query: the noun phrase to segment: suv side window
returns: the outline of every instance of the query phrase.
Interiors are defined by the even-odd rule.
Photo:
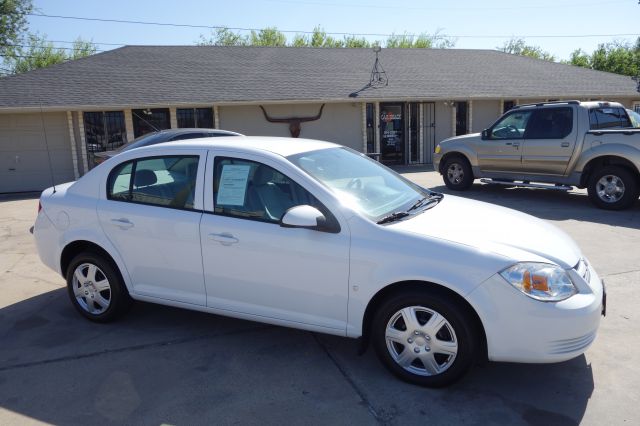
[[[110,173],[107,185],[107,198],[111,200],[182,209],[193,209],[199,156],[162,156],[156,157],[141,158],[123,163],[115,167]]]
[[[590,128],[592,130],[615,128],[622,128],[631,127],[631,124],[624,108],[614,107],[597,107],[589,110]]]
[[[214,169],[214,212],[221,215],[274,223],[279,223],[283,215],[289,208],[299,205],[311,205],[322,211],[326,215],[327,211],[313,195],[285,175],[266,165],[255,161],[225,157],[216,157]]]
[[[531,116],[532,111],[515,111],[507,115],[493,125],[490,131],[490,139],[495,139],[499,140],[506,139],[522,139]]]
[[[572,108],[566,107],[560,108],[544,108],[535,110],[527,128],[525,138],[528,139],[563,139],[571,133],[573,128],[573,112]]]

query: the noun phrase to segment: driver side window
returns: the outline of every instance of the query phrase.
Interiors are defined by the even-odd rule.
[[[307,191],[295,182],[280,172],[264,164],[248,160],[226,157],[216,157],[214,169],[214,213],[222,215],[273,223],[278,223],[289,208],[300,205],[310,205],[323,210],[319,201]]]
[[[491,128],[490,135],[490,139],[498,140],[509,139],[523,139],[526,129],[527,124],[533,111],[514,111],[500,120]]]

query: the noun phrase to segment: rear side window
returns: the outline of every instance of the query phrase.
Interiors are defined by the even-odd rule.
[[[143,158],[124,163],[117,166],[110,173],[107,186],[107,198],[111,200],[136,203],[182,209],[193,209],[198,164],[199,156],[164,156]]]
[[[617,128],[624,128],[631,127],[631,124],[624,108],[616,107],[598,107],[589,110],[590,130]]]
[[[525,137],[527,139],[563,139],[571,133],[573,128],[573,109],[565,107],[563,108],[546,108],[535,110],[533,115],[528,124]]]

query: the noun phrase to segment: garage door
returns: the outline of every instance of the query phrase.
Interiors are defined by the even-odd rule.
[[[48,163],[48,158],[43,129],[43,119],[53,168],[53,180],[56,184],[73,180],[74,176],[69,133],[66,112],[58,113],[30,114],[0,114],[0,193],[15,192],[40,191],[52,185],[52,178]]]

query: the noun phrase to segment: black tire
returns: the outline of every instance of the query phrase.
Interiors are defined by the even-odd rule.
[[[131,304],[132,300],[124,284],[117,267],[111,259],[105,259],[102,255],[92,252],[84,252],[75,256],[70,263],[66,273],[68,294],[73,305],[79,313],[89,320],[102,323],[111,322],[127,311]],[[83,280],[73,278],[77,271],[81,277],[87,276]],[[91,275],[91,265],[96,267],[95,272]],[[106,279],[108,290],[103,288]],[[103,306],[107,302],[107,306]]]
[[[442,170],[442,174],[445,185],[450,189],[460,191],[469,189],[473,183],[474,179],[473,173],[470,165],[467,159],[460,156],[456,155],[448,158],[445,162]]]
[[[638,190],[637,177],[625,168],[618,166],[606,166],[595,171],[590,177],[587,189],[591,202],[599,208],[609,210],[621,210],[631,207],[635,202],[638,197]],[[612,184],[611,188],[607,191],[606,183]],[[616,187],[618,192],[613,192]]]
[[[439,292],[426,289],[422,291],[410,291],[392,296],[380,306],[372,323],[371,337],[374,348],[383,365],[395,375],[404,381],[426,387],[441,387],[449,385],[461,378],[475,362],[480,340],[473,321],[463,307],[459,306],[452,298]],[[406,330],[400,330],[405,318],[400,312],[405,307],[417,312],[415,316],[419,325],[418,330],[405,326]],[[436,330],[428,326],[428,320],[432,318],[428,312],[437,313],[448,322]],[[441,353],[439,348],[443,342],[447,344],[457,343],[457,352],[454,356]],[[387,328],[399,331],[401,343],[395,341],[387,343]],[[429,367],[420,359],[434,360],[443,371],[433,370],[429,372]],[[408,351],[410,365],[401,366],[393,357],[401,358]]]

